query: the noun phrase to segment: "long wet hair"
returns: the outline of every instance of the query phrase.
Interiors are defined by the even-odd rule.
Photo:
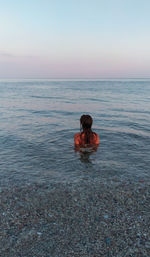
[[[90,144],[92,140],[95,133],[93,132],[91,128],[92,126],[93,120],[91,116],[89,115],[82,115],[80,118],[80,131],[82,131],[80,137],[82,138],[83,133],[85,136],[85,144]]]

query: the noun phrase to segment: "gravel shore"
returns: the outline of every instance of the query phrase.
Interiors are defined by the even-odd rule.
[[[108,257],[112,256],[117,257],[131,257],[129,256],[139,257],[150,256],[150,181],[145,181],[139,180],[135,182],[127,181],[109,181],[105,182],[91,181],[86,181],[78,183],[55,183],[50,185],[42,184],[33,184],[22,187],[16,186],[12,188],[0,190],[0,202],[1,206],[0,211],[0,256],[5,257],[39,257],[100,257]]]

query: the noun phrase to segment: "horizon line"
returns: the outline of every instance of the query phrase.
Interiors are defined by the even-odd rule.
[[[42,80],[46,79],[50,79],[48,80],[53,79],[90,79],[88,80],[93,79],[150,79],[150,77],[58,77],[60,78],[54,77],[7,77],[9,78],[5,77],[0,77],[0,79],[44,79]]]

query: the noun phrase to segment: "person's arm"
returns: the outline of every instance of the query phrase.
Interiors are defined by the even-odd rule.
[[[74,144],[77,146],[81,145],[80,144],[80,133],[78,133],[74,135]]]
[[[96,138],[95,143],[97,145],[99,145],[100,141],[99,136],[100,135],[96,134]]]

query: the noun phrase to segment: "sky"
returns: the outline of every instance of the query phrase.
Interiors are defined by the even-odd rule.
[[[20,0],[0,0],[0,78],[84,78],[150,78],[150,0]]]

